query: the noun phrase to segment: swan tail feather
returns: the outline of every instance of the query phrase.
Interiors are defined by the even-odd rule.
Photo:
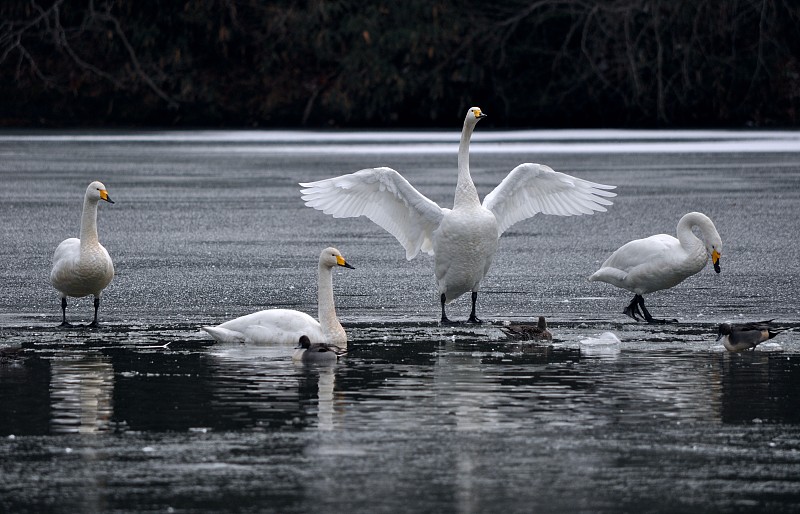
[[[587,279],[590,281],[600,281],[605,282],[621,287],[621,285],[627,277],[628,273],[622,270],[610,267],[603,267],[598,270]]]
[[[240,343],[245,341],[245,336],[241,333],[217,326],[206,326],[201,328],[216,340],[216,341],[226,343]]]

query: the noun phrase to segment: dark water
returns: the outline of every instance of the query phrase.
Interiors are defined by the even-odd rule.
[[[604,215],[571,219],[535,218],[506,233],[478,307],[485,326],[438,327],[430,258],[406,262],[399,244],[366,221],[329,219],[301,206],[295,183],[380,164],[395,166],[435,200],[446,205],[452,198],[454,155],[389,145],[351,149],[330,142],[326,152],[289,152],[285,146],[305,144],[309,138],[272,143],[224,133],[187,141],[93,139],[72,141],[0,137],[2,179],[0,338],[0,511],[127,512],[219,510],[265,512],[794,512],[800,510],[800,353],[798,306],[800,153],[790,151],[662,153],[555,153],[544,157],[476,151],[472,171],[483,195],[517,162],[534,159],[586,178],[620,185],[617,204]],[[631,238],[673,229],[681,212],[699,209],[714,218],[725,243],[722,275],[706,270],[673,290],[647,297],[653,314],[681,318],[678,325],[642,326],[620,315],[628,295],[584,279],[611,250]],[[338,312],[350,336],[349,354],[332,367],[293,364],[286,349],[213,344],[197,328],[269,306],[288,306],[314,313],[315,263],[320,247],[334,243],[357,268],[334,276]],[[58,299],[46,283],[51,252],[62,238],[76,234],[82,191],[93,178],[103,179],[116,203],[100,210],[100,237],[116,261],[117,275],[103,298],[100,329],[58,329]],[[724,320],[775,318],[790,329],[760,351],[731,355],[714,343],[715,325]],[[552,345],[508,342],[497,327],[505,320],[527,319],[546,314],[556,338]],[[91,318],[90,300],[72,300],[68,315],[77,322]],[[591,339],[608,330],[620,337],[620,345],[593,345]],[[454,302],[451,317],[466,318],[469,301]]]

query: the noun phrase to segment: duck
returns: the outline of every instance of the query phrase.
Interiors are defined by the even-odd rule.
[[[272,345],[295,345],[304,335],[311,343],[318,344],[322,343],[346,347],[347,343],[347,334],[336,316],[332,283],[332,268],[337,267],[354,269],[336,248],[330,247],[320,252],[318,271],[318,320],[303,312],[289,309],[268,309],[242,316],[215,326],[205,326],[201,328],[215,340],[225,343],[246,343]]]
[[[505,326],[501,326],[500,330],[507,335],[509,339],[525,341],[534,340],[541,340],[552,341],[552,336],[547,327],[546,317],[540,315],[536,325],[528,324],[513,324]]]
[[[344,354],[344,350],[337,345],[325,343],[312,343],[308,336],[302,335],[299,340],[299,344],[292,356],[292,360],[296,362],[311,363],[332,363],[337,361],[339,357]]]
[[[66,317],[67,297],[79,298],[94,295],[94,317],[89,326],[98,327],[98,313],[102,291],[110,284],[114,276],[114,267],[113,262],[107,250],[99,241],[97,226],[98,203],[102,201],[113,204],[105,185],[98,181],[93,181],[87,187],[84,196],[79,238],[69,238],[62,241],[57,247],[52,258],[52,268],[50,274],[50,283],[57,290],[61,297],[62,321],[60,326],[67,327],[71,326]]]
[[[643,295],[657,291],[672,288],[703,269],[706,265],[710,256],[716,273],[721,273],[720,260],[722,252],[722,240],[712,220],[701,212],[689,212],[681,217],[677,226],[677,238],[667,234],[660,234],[641,239],[630,241],[612,253],[597,271],[590,276],[588,280],[605,282],[634,293],[634,298],[622,312],[636,321],[645,321],[649,323],[666,323],[667,320],[654,318],[645,306]],[[699,230],[702,240],[693,232],[694,228]]]
[[[774,320],[763,321],[740,324],[723,323],[719,325],[716,341],[722,340],[723,345],[729,352],[736,353],[748,350],[754,351],[758,345],[786,331],[786,329],[779,329],[775,328],[770,325]]]
[[[404,248],[409,261],[421,252],[434,256],[434,270],[441,309],[441,324],[452,323],[446,314],[445,306],[466,293],[471,293],[471,311],[467,322],[482,323],[476,313],[476,304],[481,283],[488,272],[497,249],[500,236],[511,226],[538,213],[566,216],[589,214],[606,211],[615,187],[592,182],[555,171],[544,164],[524,163],[514,168],[497,187],[480,201],[469,167],[469,147],[472,134],[478,122],[488,115],[478,107],[470,107],[465,116],[458,152],[458,176],[452,209],[441,207],[414,188],[400,173],[389,167],[370,168],[333,178],[301,183],[301,197],[305,205],[337,218],[366,217],[393,235]]]

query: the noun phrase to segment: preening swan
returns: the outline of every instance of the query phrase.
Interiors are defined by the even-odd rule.
[[[261,344],[290,345],[297,345],[302,336],[306,336],[310,343],[325,343],[346,347],[347,336],[336,315],[334,302],[332,282],[332,268],[338,266],[353,269],[336,248],[327,248],[320,253],[318,273],[318,321],[307,314],[296,310],[284,309],[268,309],[240,317],[212,327],[201,327],[217,341],[229,343],[238,342]]]
[[[469,321],[479,323],[475,305],[480,284],[487,272],[497,248],[499,236],[513,224],[539,213],[569,216],[605,211],[615,193],[606,191],[615,187],[590,182],[557,172],[544,165],[528,163],[517,166],[481,203],[469,172],[469,143],[475,124],[486,115],[476,106],[468,110],[464,123],[458,154],[458,175],[453,209],[442,208],[419,192],[395,170],[386,167],[366,169],[338,177],[301,184],[304,203],[336,218],[365,216],[392,234],[406,250],[406,257],[410,260],[422,251],[434,256],[434,266],[442,312],[441,321],[446,324],[445,305],[467,292],[472,292],[472,307]]]
[[[629,242],[617,249],[588,280],[595,281],[602,281],[632,292],[636,295],[623,313],[638,321],[637,314],[649,322],[665,322],[662,320],[653,318],[645,307],[642,295],[656,291],[671,288],[704,268],[710,254],[715,272],[720,273],[720,258],[722,250],[722,241],[712,221],[704,214],[697,212],[690,212],[683,216],[677,226],[677,238],[664,234],[659,234]],[[703,240],[697,237],[693,231],[694,227],[698,228]]]
[[[741,324],[734,324],[724,323],[719,325],[718,329],[717,342],[721,339],[725,348],[729,351],[735,353],[749,349],[755,351],[755,347],[787,330],[781,329],[771,326],[772,319],[764,321]]]
[[[82,297],[92,294],[94,298],[94,318],[90,326],[98,326],[98,313],[101,292],[114,278],[114,266],[109,254],[99,241],[97,229],[97,216],[98,202],[102,200],[110,203],[114,203],[109,197],[105,186],[101,182],[93,181],[86,189],[81,220],[80,238],[68,238],[60,243],[53,256],[53,265],[50,275],[50,283],[61,293],[62,326],[71,326],[66,320],[67,297]]]

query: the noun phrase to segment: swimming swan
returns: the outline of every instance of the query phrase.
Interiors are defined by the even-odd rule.
[[[664,234],[655,235],[629,242],[617,249],[588,280],[595,281],[602,281],[635,293],[634,297],[623,313],[638,321],[637,313],[650,323],[666,321],[653,318],[645,307],[642,295],[656,291],[672,287],[705,268],[710,253],[715,272],[720,273],[720,258],[722,250],[722,241],[712,221],[704,214],[697,212],[690,212],[683,216],[677,226],[677,238]],[[694,227],[698,228],[704,240],[699,239],[693,231]]]
[[[395,170],[387,167],[367,169],[333,178],[300,184],[305,204],[337,218],[365,216],[392,234],[406,250],[406,257],[409,261],[422,251],[434,256],[434,265],[442,311],[441,323],[449,323],[444,306],[468,291],[472,291],[472,306],[469,322],[480,323],[474,309],[480,284],[487,272],[497,248],[499,236],[515,223],[540,213],[566,216],[585,214],[606,210],[603,206],[612,204],[606,198],[616,196],[607,190],[615,187],[590,182],[557,172],[544,165],[528,163],[517,166],[481,203],[469,172],[469,142],[476,123],[486,116],[477,106],[468,110],[463,126],[458,155],[458,175],[453,209],[442,208],[419,192]]]
[[[201,327],[217,341],[229,343],[239,342],[260,344],[297,345],[302,336],[306,336],[311,343],[326,343],[346,347],[347,336],[336,315],[334,302],[332,282],[332,267],[337,266],[354,269],[335,248],[327,248],[320,253],[318,273],[318,321],[307,314],[296,310],[284,309],[268,309],[240,317],[215,326]]]
[[[109,254],[99,241],[97,230],[97,216],[98,202],[102,200],[114,204],[109,197],[105,186],[101,182],[93,181],[86,189],[81,220],[80,238],[69,238],[61,242],[56,249],[53,256],[53,265],[50,275],[51,285],[61,293],[62,321],[61,326],[71,326],[66,320],[67,297],[82,297],[92,294],[94,298],[94,318],[90,326],[98,326],[98,312],[101,292],[114,278],[114,266]]]

